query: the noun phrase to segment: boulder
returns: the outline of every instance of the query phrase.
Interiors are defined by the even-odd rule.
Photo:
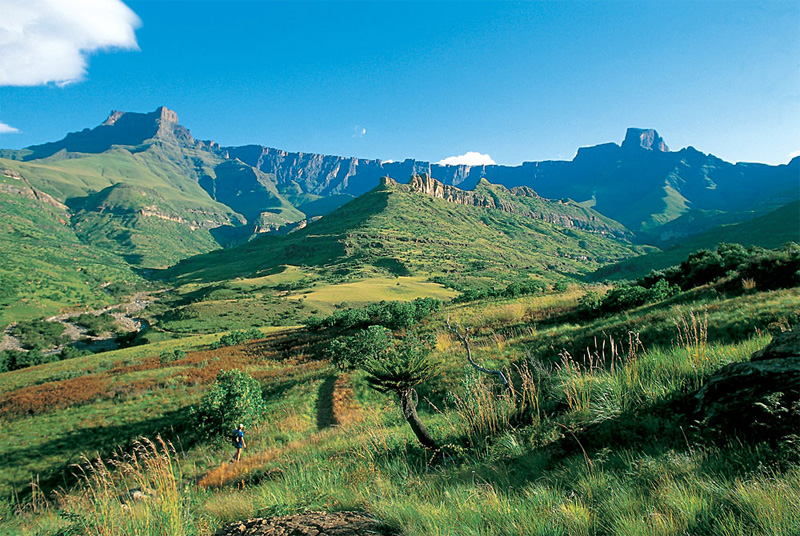
[[[730,364],[719,370],[696,395],[698,402],[696,410],[697,418],[703,428],[714,434],[735,435],[742,438],[759,439],[775,439],[791,434],[800,434],[800,332],[792,331],[776,335],[771,343],[753,355],[748,362]]]
[[[381,524],[372,518],[358,512],[347,511],[330,513],[321,511],[294,515],[268,518],[255,518],[229,524],[216,532],[214,536],[369,536],[398,536],[397,532]]]

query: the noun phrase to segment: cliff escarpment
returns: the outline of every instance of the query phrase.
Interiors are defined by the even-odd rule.
[[[522,186],[509,189],[501,185],[492,184],[485,179],[481,179],[474,190],[468,191],[441,182],[425,174],[412,176],[408,184],[400,184],[388,177],[382,178],[382,187],[397,188],[407,192],[426,195],[453,203],[497,210],[558,225],[562,227],[581,229],[586,231],[625,237],[630,235],[624,226],[570,200],[550,200],[542,198],[533,189]]]

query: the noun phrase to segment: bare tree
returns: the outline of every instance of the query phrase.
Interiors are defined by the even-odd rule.
[[[447,322],[447,326],[450,331],[455,334],[464,346],[466,350],[469,363],[476,369],[481,372],[495,375],[502,381],[504,388],[510,391],[511,387],[504,373],[500,370],[495,370],[486,368],[476,363],[473,358],[469,341],[469,327],[465,327],[462,335],[461,328],[458,322],[453,325],[448,317]]]

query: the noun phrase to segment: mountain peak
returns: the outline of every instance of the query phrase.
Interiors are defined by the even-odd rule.
[[[118,110],[112,110],[107,118],[100,126],[114,126],[122,119],[129,121],[135,121],[141,123],[150,123],[155,124],[159,123],[178,124],[178,116],[176,112],[165,107],[165,106],[161,106],[152,112],[148,113],[127,112]]]
[[[651,150],[661,152],[668,152],[669,148],[661,137],[660,137],[655,129],[650,129],[628,128],[623,142],[622,147],[626,149],[638,149]]]
[[[178,116],[176,112],[162,106],[149,113],[126,112],[114,109],[102,124],[94,128],[68,134],[65,138],[59,141],[29,147],[33,152],[31,158],[43,158],[54,154],[61,150],[69,152],[100,153],[115,145],[130,146],[140,145],[151,139],[167,140],[190,146],[196,144],[189,131],[178,123]]]

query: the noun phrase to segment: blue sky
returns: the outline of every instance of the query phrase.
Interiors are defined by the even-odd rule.
[[[800,2],[659,1],[557,2],[305,2],[127,1],[128,10],[117,0],[0,0],[0,12],[15,16],[0,18],[0,117],[0,147],[13,148],[60,139],[67,132],[98,125],[112,109],[145,112],[164,105],[174,110],[196,137],[227,145],[260,144],[288,150],[396,160],[414,158],[433,162],[469,152],[488,154],[497,163],[516,164],[526,160],[571,159],[578,147],[622,140],[627,127],[656,128],[673,150],[690,145],[730,161],[785,163],[800,149]],[[68,6],[70,15],[52,14],[57,6]],[[49,49],[40,49],[52,36],[46,32],[57,32]]]

